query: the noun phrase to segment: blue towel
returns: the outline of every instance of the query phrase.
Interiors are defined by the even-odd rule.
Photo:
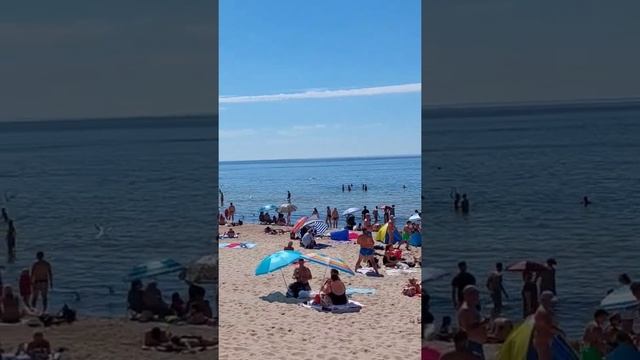
[[[347,288],[346,290],[346,294],[349,295],[356,295],[354,294],[361,295],[371,295],[375,294],[375,289],[371,288]]]

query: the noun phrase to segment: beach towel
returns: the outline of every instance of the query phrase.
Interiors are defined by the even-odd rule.
[[[396,276],[403,274],[407,274],[416,273],[417,271],[418,270],[414,268],[402,269],[391,269],[387,268],[385,271],[387,275]]]
[[[257,245],[254,243],[247,242],[243,242],[239,243],[238,242],[234,243],[219,243],[219,248],[232,248],[247,249],[251,249],[256,247]]]
[[[328,307],[321,306],[323,305],[304,303],[300,305],[306,308],[311,309],[322,312],[329,312],[337,314],[348,313],[359,312],[363,306],[363,305],[353,300],[349,300],[348,304],[342,305],[332,305]]]
[[[379,275],[375,273],[374,269],[370,267],[362,267],[357,270],[358,273],[363,274],[369,276],[377,277]]]
[[[345,293],[349,296],[354,295],[371,295],[375,294],[376,289],[370,288],[347,288]]]

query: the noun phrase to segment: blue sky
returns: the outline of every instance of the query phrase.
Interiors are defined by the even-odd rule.
[[[396,2],[383,0],[317,1],[300,1],[220,0],[219,90],[220,94],[220,157],[222,161],[263,159],[418,154],[420,149],[420,83],[421,79],[420,32],[420,0],[408,0]]]

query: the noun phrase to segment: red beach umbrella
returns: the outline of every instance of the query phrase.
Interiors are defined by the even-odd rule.
[[[294,225],[294,226],[291,231],[292,233],[296,233],[303,227],[306,222],[308,218],[307,216],[302,216]]]

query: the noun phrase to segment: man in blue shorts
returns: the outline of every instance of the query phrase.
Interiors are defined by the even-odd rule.
[[[374,248],[374,241],[371,232],[367,229],[363,229],[362,234],[358,236],[357,240],[357,244],[360,245],[359,256],[355,268],[356,272],[361,266],[361,262],[365,260],[365,264],[369,264],[374,270],[377,275],[379,275],[378,266],[374,258],[375,251]]]

